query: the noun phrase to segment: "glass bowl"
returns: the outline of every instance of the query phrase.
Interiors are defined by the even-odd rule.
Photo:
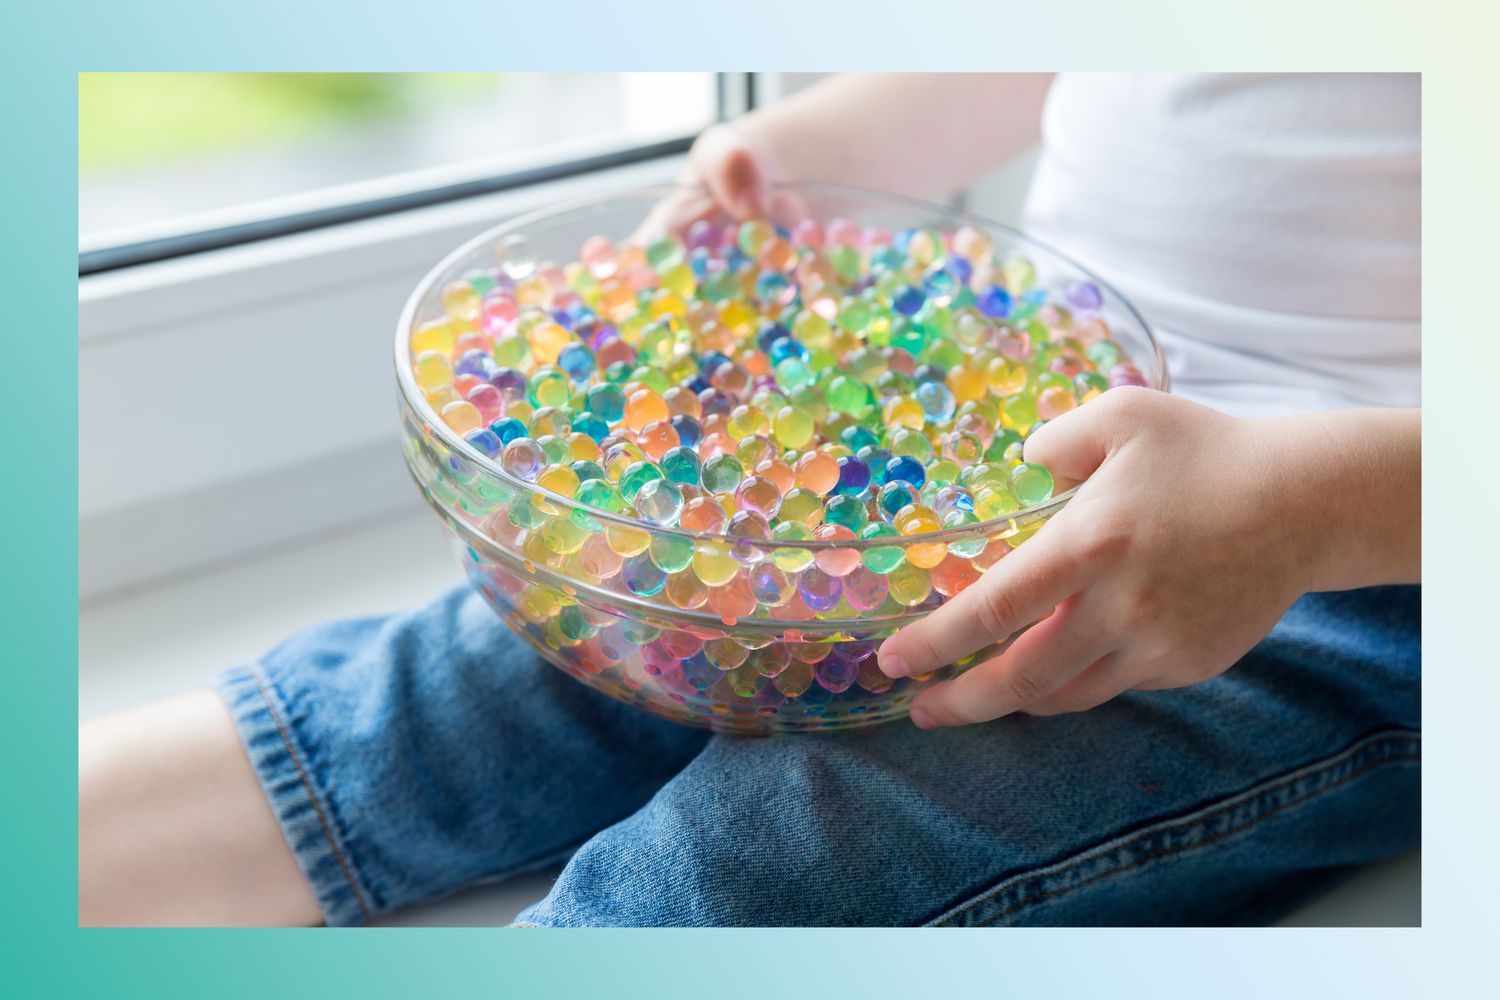
[[[904,716],[912,696],[925,685],[960,673],[979,659],[978,655],[917,678],[890,680],[877,668],[875,652],[883,639],[926,614],[1031,535],[1070,500],[1071,491],[1002,518],[929,533],[878,539],[790,542],[739,539],[647,524],[628,515],[604,512],[511,475],[447,426],[428,404],[413,377],[408,338],[420,324],[442,315],[441,289],[476,271],[520,282],[551,262],[574,261],[585,238],[599,234],[622,244],[636,233],[655,207],[684,190],[666,186],[635,189],[528,214],[491,229],[456,250],[428,273],[410,296],[398,324],[395,347],[405,461],[417,485],[452,537],[470,581],[500,616],[549,662],[596,690],[677,722],[741,733],[826,730],[872,724]],[[1094,313],[1152,387],[1165,390],[1169,381],[1158,345],[1140,314],[1105,282],[1061,254],[1011,229],[937,204],[832,185],[786,185],[775,201],[824,224],[836,218],[888,229],[973,227],[989,236],[996,257],[1028,259],[1037,271],[1037,288],[1066,288],[1070,282],[1092,282],[1103,295]],[[800,219],[772,219],[788,226]]]

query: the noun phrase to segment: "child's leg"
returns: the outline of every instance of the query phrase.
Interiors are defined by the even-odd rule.
[[[521,916],[525,924],[1166,924],[1270,921],[1336,869],[1386,856],[1415,844],[1419,833],[1419,589],[1384,588],[1303,598],[1268,638],[1225,676],[1189,689],[1128,695],[1087,713],[1049,718],[1009,717],[985,726],[922,732],[905,723],[835,736],[756,740],[719,737],[633,817],[600,834],[577,852],[550,895]]]
[[[294,636],[255,664],[225,672],[216,682],[289,851],[329,924],[357,924],[391,908],[438,896],[481,880],[497,879],[559,862],[597,831],[632,814],[704,747],[708,734],[668,723],[595,693],[538,659],[467,586],[414,613],[324,625]],[[200,749],[195,744],[175,750],[185,763]],[[175,772],[153,776],[156,786],[171,786]],[[219,858],[232,867],[240,856]]]

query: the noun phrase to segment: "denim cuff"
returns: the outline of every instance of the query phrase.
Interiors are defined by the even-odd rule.
[[[366,924],[374,914],[368,890],[363,885],[325,794],[317,789],[306,765],[309,755],[299,743],[286,701],[273,682],[255,667],[235,667],[216,675],[212,683],[230,711],[247,756],[282,832],[310,886],[329,927]]]

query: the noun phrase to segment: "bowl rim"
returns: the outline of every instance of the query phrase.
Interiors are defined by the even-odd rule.
[[[477,450],[443,422],[417,387],[410,362],[410,336],[420,305],[444,272],[477,249],[554,216],[628,197],[658,197],[704,191],[700,185],[666,184],[632,186],[562,201],[519,215],[488,228],[451,251],[426,272],[409,295],[397,320],[393,360],[402,402],[420,417],[425,431],[435,435],[468,462],[522,493],[571,510],[578,510],[600,522],[647,533],[653,537],[665,536],[721,545],[749,544],[761,549],[821,551],[944,543],[968,539],[1007,524],[1010,534],[1061,509],[1077,493],[1077,485],[1036,505],[996,518],[932,532],[871,538],[804,540],[756,539],[658,525],[627,515],[601,510],[512,475],[493,459]],[[1024,246],[1033,247],[1064,262],[1114,297],[1141,329],[1154,355],[1155,367],[1151,388],[1169,393],[1170,379],[1161,345],[1149,323],[1129,299],[1107,281],[1069,255],[1017,229],[973,213],[921,199],[844,185],[815,182],[776,182],[773,189],[842,196],[930,213],[999,233]]]

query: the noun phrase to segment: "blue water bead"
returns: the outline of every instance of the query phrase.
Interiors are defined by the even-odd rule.
[[[926,482],[926,473],[924,465],[914,457],[905,455],[891,458],[885,465],[882,471],[882,483],[904,482],[919,490]]]
[[[695,448],[702,439],[702,427],[699,421],[692,417],[684,414],[677,414],[670,418],[670,425],[676,430],[681,445],[690,448]]]
[[[773,322],[762,323],[757,333],[756,338],[757,345],[760,350],[769,354],[772,345],[779,339],[792,337],[791,332],[784,324]],[[701,369],[712,372],[713,368]]]
[[[620,571],[620,578],[630,592],[638,596],[649,597],[660,593],[664,588],[668,575],[651,561],[649,550],[623,560]]]
[[[782,241],[790,241],[791,237],[791,232],[786,226],[779,224],[773,224],[773,230]]]
[[[869,267],[872,274],[884,271],[892,271],[902,269],[906,262],[904,253],[891,246],[875,250],[870,257]]]
[[[695,394],[698,394],[711,387],[711,383],[701,374],[684,380],[680,383],[683,388],[687,389]]]
[[[837,460],[839,477],[833,491],[839,494],[857,496],[863,494],[870,486],[871,477],[869,467],[857,457],[845,456]]]
[[[502,445],[508,444],[515,439],[528,436],[528,427],[521,421],[514,418],[502,417],[489,425],[489,430],[496,434]]]
[[[558,356],[556,364],[575,381],[583,381],[594,371],[595,361],[592,351],[581,343],[572,343],[564,347]]]
[[[757,297],[764,301],[779,300],[790,285],[789,278],[777,271],[768,270],[762,272],[758,277],[755,285]]]
[[[724,261],[729,271],[735,272],[751,263],[751,258],[742,251],[736,243],[730,245],[724,252]]]
[[[708,273],[710,261],[714,258],[707,247],[697,247],[690,252],[687,258],[687,262],[696,279],[702,281]]]
[[[626,399],[623,389],[611,381],[594,385],[587,390],[584,399],[584,405],[587,410],[610,424],[620,421],[624,415]]]
[[[565,309],[558,308],[551,310],[549,314],[553,321],[564,328],[571,331],[574,324],[574,316]]]
[[[899,230],[893,234],[891,242],[891,247],[904,255],[908,253],[911,242],[918,231],[914,228],[905,228]]]
[[[494,431],[488,428],[479,428],[468,432],[465,436],[465,441],[488,457],[493,458],[498,455],[503,446],[501,439]]]
[[[960,256],[949,256],[944,259],[943,267],[953,273],[961,285],[967,286],[973,272],[973,264],[967,259]]]
[[[999,318],[1007,317],[1011,310],[1013,300],[1009,292],[1000,285],[992,285],[977,296],[976,301],[976,306],[986,317]]]
[[[483,379],[487,379],[494,373],[496,366],[493,358],[489,352],[482,349],[477,348],[464,351],[455,365],[454,370],[456,375],[468,374]]]
[[[723,678],[724,673],[714,666],[701,651],[682,661],[681,668],[683,679],[693,688],[701,692],[706,691]]]
[[[909,285],[905,285],[898,289],[892,299],[892,306],[896,312],[908,317],[913,316],[920,311],[926,300],[925,294],[919,289]]]
[[[598,415],[584,411],[575,415],[571,422],[573,431],[586,434],[596,442],[601,441],[610,434],[610,426],[608,422]]]
[[[892,480],[881,487],[876,500],[877,507],[883,520],[889,523],[893,523],[897,514],[907,506],[918,503],[920,498],[917,489],[907,482],[900,480]]]
[[[705,377],[711,373],[721,364],[733,361],[728,356],[721,352],[715,350],[706,352],[698,357],[698,365],[700,374]]]
[[[958,278],[951,270],[939,265],[934,265],[927,270],[923,277],[923,288],[929,298],[944,301],[950,299],[960,286]]]
[[[805,346],[791,336],[782,336],[772,342],[767,353],[773,365],[790,358],[806,362],[809,357],[809,353]]]
[[[700,404],[704,418],[722,414],[726,416],[738,405],[733,398],[721,390],[713,387],[709,387],[698,394]]]
[[[915,391],[914,396],[926,415],[934,423],[945,423],[951,419],[956,409],[956,398],[945,382],[931,381],[920,384]]]
[[[869,429],[859,424],[851,424],[840,433],[840,442],[854,452],[858,452],[861,448],[879,443],[879,439],[876,434]]]

